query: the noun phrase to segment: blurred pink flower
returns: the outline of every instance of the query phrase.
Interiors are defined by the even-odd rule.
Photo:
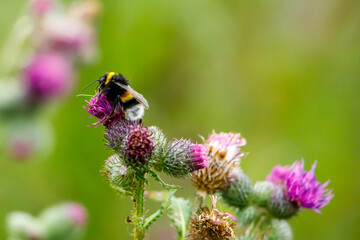
[[[31,2],[30,7],[33,13],[38,16],[42,16],[43,15],[53,8],[54,4],[54,1],[50,0],[35,0]]]
[[[72,88],[74,79],[73,74],[74,76],[72,62],[67,59],[65,55],[57,52],[47,52],[45,53],[40,53],[34,56],[26,67],[24,71],[24,75],[25,85],[27,88],[27,96],[32,99],[43,100],[47,100],[62,96],[66,94]]]
[[[86,209],[81,205],[77,203],[69,203],[67,206],[69,216],[73,223],[77,226],[84,226],[87,222],[88,217]]]
[[[79,57],[83,60],[90,60],[94,54],[96,34],[95,33],[92,25],[82,20],[75,17],[62,14],[53,13],[45,16],[42,22],[38,38],[38,46],[41,50],[45,48],[68,52],[72,56]]]
[[[31,139],[29,139],[25,137],[19,137],[9,140],[8,153],[9,151],[10,156],[18,160],[25,160],[31,156],[33,155],[35,148],[34,144]]]

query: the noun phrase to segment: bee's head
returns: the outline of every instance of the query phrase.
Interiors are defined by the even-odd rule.
[[[123,76],[120,74],[114,72],[111,72],[107,73],[101,77],[100,76],[99,83],[99,87],[100,89],[104,87],[109,85],[111,82],[116,81],[120,83],[125,85],[129,85],[129,81]]]

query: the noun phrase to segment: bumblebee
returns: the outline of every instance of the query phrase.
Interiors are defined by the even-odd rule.
[[[120,105],[127,114],[128,118],[133,121],[141,120],[144,114],[145,109],[148,109],[149,107],[147,100],[139,93],[132,89],[129,85],[130,84],[129,80],[119,73],[109,72],[100,77],[97,81],[99,82],[98,86],[99,92],[98,98],[104,94],[114,103],[113,112],[109,115],[112,116],[116,110]]]

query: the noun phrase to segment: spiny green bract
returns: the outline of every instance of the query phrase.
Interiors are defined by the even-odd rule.
[[[133,190],[134,186],[135,172],[134,170],[129,168],[124,164],[124,160],[120,156],[115,154],[107,159],[104,166],[102,171],[105,175],[109,181],[111,183],[120,189],[117,189],[124,192],[124,193],[129,191],[130,192]]]
[[[247,175],[243,173],[239,173],[237,177],[232,181],[231,182],[228,188],[224,190],[221,194],[225,202],[231,206],[235,207],[240,210],[247,206],[249,202],[252,195],[253,189],[252,183],[248,176]]]
[[[263,240],[292,240],[293,236],[291,228],[289,224],[286,220],[271,219],[267,219],[269,220],[263,222],[262,226],[260,226],[260,229],[265,232]]]
[[[164,156],[166,149],[167,140],[164,134],[161,129],[155,126],[152,126],[148,128],[148,131],[151,133],[155,144],[154,143],[155,148],[151,159],[150,160],[150,164],[153,165],[156,170],[161,171],[162,157]]]
[[[237,213],[237,219],[238,223],[239,223],[246,226],[247,225],[248,225],[255,220],[256,217],[258,217],[257,208],[254,206],[249,206],[244,209],[243,209]]]
[[[274,217],[282,219],[287,219],[293,216],[299,211],[299,207],[295,204],[289,201],[286,197],[281,187],[274,189],[272,194],[271,199],[267,206],[269,211]]]
[[[273,189],[273,185],[271,182],[263,181],[261,182],[256,182],[254,186],[253,196],[252,197],[252,201],[258,205],[259,206],[264,207],[269,203],[272,193]]]
[[[171,176],[180,178],[185,177],[189,175],[191,171],[188,165],[189,157],[189,150],[191,141],[186,139],[174,139],[166,145],[166,146],[163,150],[159,160],[159,164],[157,166],[160,171],[162,171]]]

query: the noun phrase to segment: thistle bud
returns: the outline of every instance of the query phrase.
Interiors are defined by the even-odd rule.
[[[41,233],[41,227],[37,220],[34,217],[27,213],[21,212],[13,212],[8,215],[6,219],[7,229],[8,234],[10,238],[19,239],[38,239]]]
[[[125,192],[127,191],[131,191],[132,187],[134,186],[133,184],[134,172],[130,169],[125,166],[124,161],[125,160],[121,159],[118,155],[113,155],[106,160],[103,168],[103,172],[109,181],[111,183],[118,187]]]
[[[291,228],[287,221],[283,220],[273,219],[270,221],[270,225],[271,227],[267,234],[264,235],[264,240],[292,240],[293,238],[293,236]]]
[[[255,220],[256,217],[258,216],[256,207],[252,206],[249,206],[244,209],[238,212],[237,216],[237,220],[244,225],[248,225]]]
[[[282,188],[278,187],[277,187],[273,190],[271,198],[269,202],[268,207],[269,211],[274,217],[282,219],[287,219],[293,216],[298,212],[299,208],[299,206],[288,200]]]
[[[75,203],[66,203],[60,205],[54,206],[47,209],[40,215],[39,220],[43,228],[42,239],[66,239],[79,238],[83,232],[83,228],[86,224],[87,220],[87,213],[84,207],[79,204]]]
[[[256,203],[257,205],[262,207],[266,206],[269,202],[273,191],[273,185],[271,182],[263,181],[261,182],[256,182],[254,186],[253,196],[252,197],[252,201]]]
[[[109,125],[105,131],[105,137],[107,141],[106,144],[107,145],[113,149],[114,151],[119,153],[123,152],[123,144],[126,137],[132,129],[136,127],[138,124],[124,118],[121,118]]]
[[[3,130],[4,136],[7,139],[4,143],[4,148],[6,153],[12,158],[17,161],[25,161],[39,159],[46,157],[49,152],[53,146],[53,140],[52,131],[51,127],[48,122],[44,121],[34,121],[31,119],[27,119],[27,121],[21,120],[20,121],[14,120],[7,125],[3,125],[1,130]]]
[[[148,128],[148,130],[151,134],[153,137],[156,148],[156,151],[161,151],[161,149],[165,148],[166,144],[167,143],[166,138],[162,130],[155,126],[152,126]]]
[[[148,130],[151,135],[152,135],[154,143],[154,150],[152,156],[152,164],[156,170],[161,171],[162,169],[161,163],[162,164],[161,160],[163,156],[166,149],[167,140],[162,130],[159,128],[155,126],[150,126],[152,127],[148,127]]]
[[[231,181],[229,185],[221,194],[225,202],[231,206],[238,208],[240,210],[247,206],[249,202],[252,195],[253,189],[253,187],[251,181],[247,175],[243,173],[239,173],[236,177],[236,178]]]
[[[148,129],[139,125],[134,128],[132,128],[124,141],[124,152],[127,157],[126,160],[133,163],[138,164],[146,164],[152,154],[154,149],[154,141],[151,134],[148,130]]]
[[[178,177],[186,177],[192,172],[207,166],[207,160],[208,162],[206,147],[200,144],[192,144],[190,140],[182,139],[175,139],[168,143],[164,150],[159,162],[157,164],[157,168],[158,168],[171,176]]]

